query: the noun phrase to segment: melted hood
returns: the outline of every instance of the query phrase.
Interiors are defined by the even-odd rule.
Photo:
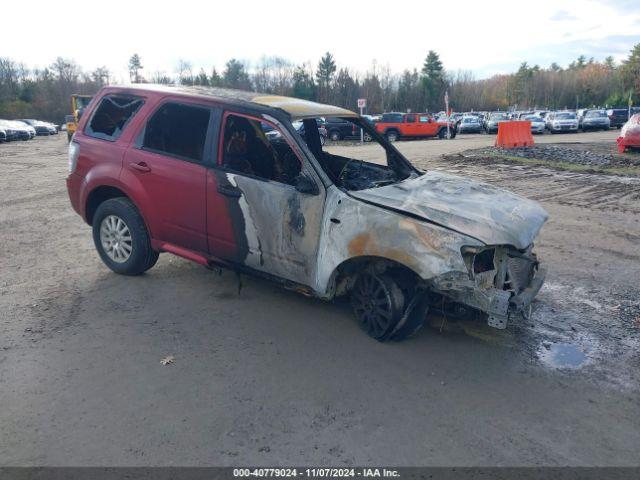
[[[406,180],[400,183],[377,188],[349,192],[352,196],[368,202],[416,216],[477,239],[488,245],[511,245],[522,250],[531,244],[548,217],[547,212],[536,202],[517,195],[503,189],[462,177],[436,171],[430,171],[420,177]]]

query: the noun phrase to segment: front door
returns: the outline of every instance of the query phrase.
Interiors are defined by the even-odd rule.
[[[152,114],[137,145],[127,151],[124,158],[123,181],[137,192],[138,202],[142,203],[145,219],[154,239],[199,252],[207,252],[206,229],[206,184],[205,147],[211,112],[210,108],[180,103],[165,102]]]
[[[207,230],[209,249],[211,255],[305,285],[312,285],[316,267],[317,250],[321,228],[325,194],[324,189],[314,171],[306,162],[291,133],[264,119],[227,111],[223,117],[218,152],[218,166],[207,173]],[[301,176],[306,178],[306,186],[315,186],[316,190],[306,188],[306,194],[298,190]]]

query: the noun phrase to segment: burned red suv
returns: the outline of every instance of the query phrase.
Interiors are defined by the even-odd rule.
[[[295,289],[325,299],[349,294],[355,315],[366,332],[378,340],[400,339],[418,330],[429,308],[450,308],[450,312],[482,311],[490,326],[505,328],[510,314],[525,311],[540,288],[546,274],[533,251],[533,241],[548,215],[537,203],[492,186],[437,171],[423,172],[412,166],[396,149],[355,113],[344,109],[292,98],[221,89],[145,85],[103,88],[88,106],[69,147],[68,191],[73,208],[92,226],[95,246],[104,263],[116,273],[138,275],[155,265],[160,252],[169,252],[208,266],[220,266],[261,275]],[[315,120],[336,117],[364,130],[373,140],[365,147],[323,146]],[[304,136],[291,123],[303,122]]]

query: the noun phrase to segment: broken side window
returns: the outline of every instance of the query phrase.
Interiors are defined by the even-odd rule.
[[[133,96],[107,95],[101,100],[84,132],[86,134],[90,136],[106,140],[113,141],[117,140],[128,123],[144,103],[142,99]]]
[[[295,185],[295,179],[300,175],[302,166],[300,160],[279,128],[271,123],[244,116],[231,114],[226,117],[223,132],[222,159],[222,166],[231,171],[265,180],[274,181],[291,185]]]
[[[160,153],[196,161],[202,161],[211,111],[209,108],[175,103],[165,103],[155,112],[146,125],[142,148]]]

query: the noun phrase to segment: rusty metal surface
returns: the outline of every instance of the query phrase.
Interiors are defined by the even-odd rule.
[[[324,229],[318,253],[318,271],[314,287],[318,292],[326,294],[333,273],[338,266],[347,260],[362,257],[374,257],[391,260],[407,267],[425,279],[452,271],[468,272],[459,250],[465,245],[478,246],[482,245],[479,241],[472,238],[435,225],[426,223],[374,205],[368,204],[350,196],[334,186],[328,189],[323,225]],[[341,223],[334,223],[330,219],[338,219]]]

